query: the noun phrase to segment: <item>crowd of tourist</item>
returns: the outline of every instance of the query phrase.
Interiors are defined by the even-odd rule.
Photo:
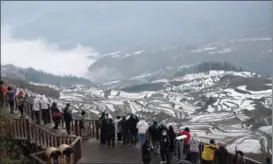
[[[23,111],[22,106],[23,102],[25,99],[23,95],[23,94],[22,90],[19,89],[14,86],[9,86],[5,85],[3,81],[0,81],[0,106],[2,109],[5,108],[9,107],[9,111],[12,115],[14,112],[14,110],[18,108],[19,109],[21,113],[21,117],[23,117]]]
[[[176,135],[172,126],[167,127],[163,124],[159,125],[155,120],[150,127],[145,120],[140,120],[136,115],[132,114],[127,118],[124,116],[117,116],[113,122],[112,118],[109,118],[107,113],[103,113],[98,121],[100,126],[100,144],[107,144],[110,148],[110,146],[115,147],[115,139],[117,136],[117,141],[125,145],[132,146],[136,145],[138,139],[141,146],[142,158],[144,164],[149,164],[154,156],[160,155],[161,159],[161,163],[165,163],[170,164],[174,156],[177,156],[178,163],[193,164],[227,164],[228,154],[224,144],[220,143],[216,144],[212,138],[208,143],[202,143],[198,138],[197,133],[191,133],[189,128],[187,127],[182,130]],[[244,155],[242,151],[236,151],[236,155],[232,162],[235,164],[244,164],[245,162]],[[179,136],[183,136],[181,141]]]
[[[116,116],[116,119],[109,118],[109,114],[103,112],[100,118],[96,122],[97,139],[100,139],[100,144],[109,146],[110,147],[115,147],[115,141],[117,137],[117,142],[125,146],[135,146],[138,140],[141,146],[142,160],[144,164],[149,164],[152,160],[154,156],[160,155],[162,163],[170,164],[175,156],[180,164],[227,164],[228,152],[223,143],[217,143],[212,139],[207,143],[202,143],[199,139],[196,133],[190,131],[190,130],[187,126],[176,135],[172,126],[167,127],[163,124],[158,125],[157,121],[154,121],[150,126],[146,120],[142,119],[140,120],[136,115],[132,114],[126,118],[126,116]],[[62,121],[65,125],[68,136],[71,134],[71,123],[73,120],[69,102],[62,111],[60,110],[56,102],[51,103],[44,95],[40,96],[37,94],[33,100],[32,113],[32,117],[36,124],[41,124],[41,120],[45,124],[51,123],[51,119],[55,124],[53,129],[58,129],[61,122]],[[2,109],[9,106],[10,113],[13,114],[15,109],[19,109],[22,118],[24,115],[24,102],[28,96],[27,94],[13,86],[6,86],[1,80],[0,104]],[[79,127],[81,130],[81,136],[88,136],[88,124],[85,120],[86,116],[86,112],[82,110],[79,123]],[[236,149],[236,154],[233,160],[233,164],[245,164],[244,153]],[[267,162],[270,163],[272,159],[268,157]]]

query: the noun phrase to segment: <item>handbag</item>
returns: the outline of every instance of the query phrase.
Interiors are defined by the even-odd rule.
[[[54,112],[52,115],[53,119],[56,120],[61,118],[62,114],[61,112]]]

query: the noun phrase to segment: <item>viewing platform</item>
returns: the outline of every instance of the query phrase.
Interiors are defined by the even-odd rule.
[[[17,118],[17,116],[13,118],[13,127],[12,131],[13,133],[14,139],[29,142],[39,147],[39,151],[31,154],[31,163],[36,164],[46,164],[50,163],[50,161],[45,154],[45,150],[50,147],[54,147],[57,148],[61,145],[66,144],[70,146],[73,150],[73,161],[69,164],[100,163],[142,163],[140,145],[138,144],[135,146],[124,146],[117,142],[116,143],[115,148],[104,146],[106,145],[100,145],[99,141],[97,137],[99,136],[96,130],[96,120],[88,120],[90,127],[90,135],[83,137],[81,135],[81,130],[79,127],[79,119],[73,119],[71,126],[72,135],[67,135],[63,124],[61,122],[60,129],[57,130],[53,129],[53,122],[46,125],[35,125],[35,119],[33,119],[32,108],[32,104],[31,100],[25,100],[25,108],[24,110],[25,118]],[[263,163],[245,157],[246,164],[261,164]],[[160,160],[160,155],[153,157],[151,164],[159,164]],[[232,164],[232,161],[235,155],[229,152],[228,160],[228,164]],[[172,163],[178,163],[174,156]]]

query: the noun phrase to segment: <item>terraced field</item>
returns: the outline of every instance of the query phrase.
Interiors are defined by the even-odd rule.
[[[90,118],[97,118],[100,113],[104,111],[108,113],[113,117],[116,115],[127,115],[130,113],[134,113],[143,118],[147,119],[148,121],[157,120],[168,125],[172,125],[177,129],[183,128],[187,125],[192,131],[196,132],[201,139],[206,142],[211,138],[226,143],[229,151],[234,151],[236,147],[246,153],[261,154],[265,154],[271,152],[272,121],[272,86],[271,79],[267,79],[248,72],[235,72],[211,71],[206,73],[190,74],[180,78],[170,80],[154,81],[148,85],[152,87],[161,83],[165,84],[159,90],[155,91],[127,92],[115,90],[111,90],[110,94],[105,96],[106,91],[101,88],[82,86],[78,86],[71,89],[66,89],[60,90],[61,94],[60,99],[56,100],[61,106],[68,102],[72,104],[74,111],[84,110],[88,111]]]

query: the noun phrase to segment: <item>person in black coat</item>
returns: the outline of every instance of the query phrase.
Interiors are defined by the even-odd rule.
[[[161,163],[165,163],[170,164],[171,162],[170,157],[169,159],[170,143],[170,138],[167,134],[167,132],[164,128],[162,131],[160,142],[160,155],[162,160]]]
[[[141,149],[142,156],[142,160],[144,164],[149,164],[151,162],[152,156],[152,146],[150,144],[149,140],[146,140],[142,146]]]
[[[103,120],[104,118],[105,120],[105,112],[102,112],[101,116],[96,123],[96,126],[97,134],[100,128],[100,138],[99,136],[100,140],[100,144],[105,144],[105,136],[104,138],[105,134],[104,136],[105,129],[102,128],[106,128],[102,126]]]
[[[101,138],[100,142],[101,144],[105,144],[107,139],[106,130],[107,132],[106,126],[107,128],[108,119],[106,118],[106,114],[104,114],[104,117],[101,117]]]
[[[127,145],[128,143],[129,132],[128,129],[128,124],[125,116],[122,116],[122,121],[121,119],[120,123],[122,134],[122,141],[123,145]]]
[[[115,126],[112,119],[109,119],[109,121],[106,126],[106,133],[107,139],[107,143],[109,147],[112,145],[112,147],[115,147]]]
[[[155,120],[152,125],[149,127],[148,132],[151,139],[152,144],[154,149],[153,148],[154,154],[158,154],[159,143],[161,134],[160,135],[159,129],[157,125],[157,123]]]
[[[220,143],[219,144],[219,148],[215,150],[214,157],[214,164],[227,164],[228,152],[225,147],[224,144]]]
[[[172,126],[169,126],[168,131],[167,133],[170,139],[170,146],[169,150],[170,154],[170,160],[172,160],[173,154],[174,156],[175,148],[175,141],[176,135]]]
[[[268,156],[266,159],[266,164],[272,164],[272,156]]]
[[[138,118],[136,117],[134,116],[136,115],[131,114],[130,117],[127,122],[128,123],[128,127],[130,134],[130,141],[131,145],[136,145],[137,135],[138,130],[137,130],[136,126],[138,122]]]
[[[72,115],[70,111],[69,110],[70,106],[69,102],[67,105],[66,103],[66,106],[63,111],[63,118],[65,123],[66,131],[67,129],[67,134],[70,135],[70,127],[72,119]]]

